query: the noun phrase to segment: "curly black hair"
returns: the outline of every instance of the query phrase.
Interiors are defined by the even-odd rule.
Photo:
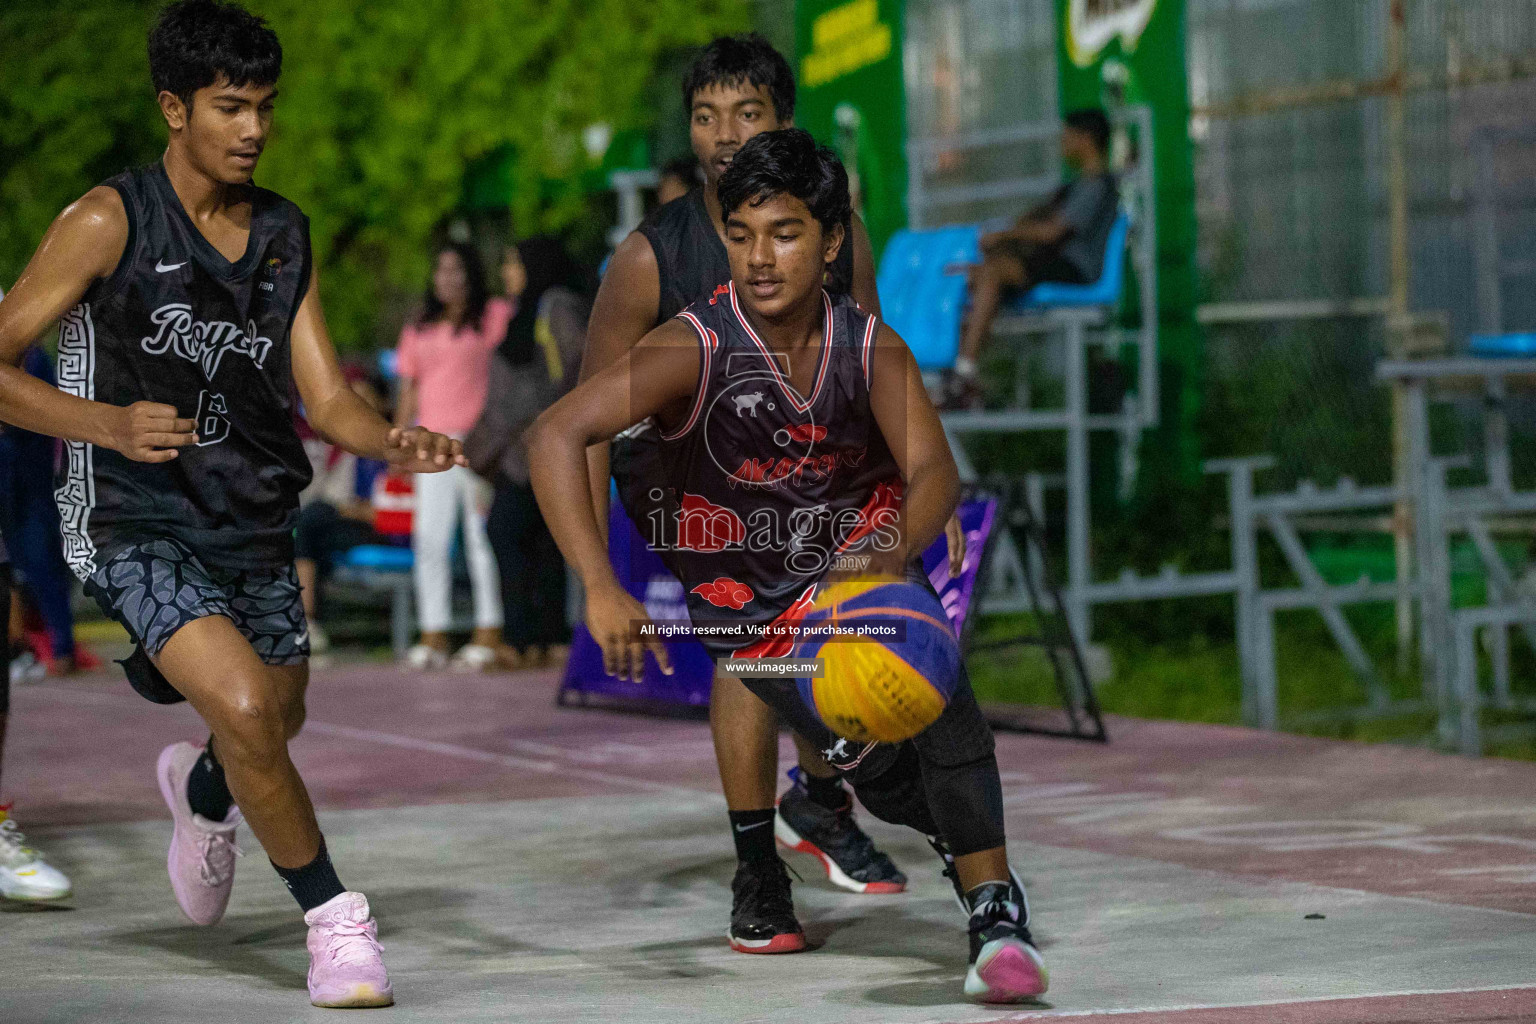
[[[847,172],[832,149],[818,145],[808,132],[796,127],[757,134],[747,141],[735,155],[718,184],[718,196],[726,217],[746,203],[758,205],[781,194],[788,194],[802,201],[826,232],[838,224],[848,227],[852,211]]]
[[[767,89],[780,123],[788,123],[793,117],[796,99],[796,85],[792,69],[781,53],[761,35],[755,32],[741,35],[718,37],[705,46],[688,70],[682,85],[684,112],[691,115],[694,97],[698,92],[714,86],[738,86],[744,83]]]
[[[152,81],[157,92],[171,92],[190,108],[194,92],[223,80],[234,87],[275,85],[281,72],[282,49],[276,35],[266,22],[238,5],[217,0],[179,0],[163,9],[148,38],[148,50]]]

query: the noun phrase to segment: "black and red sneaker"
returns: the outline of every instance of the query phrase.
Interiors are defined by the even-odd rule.
[[[840,888],[860,894],[884,894],[904,892],[908,879],[861,829],[854,817],[852,797],[839,810],[830,810],[812,800],[799,770],[795,768],[788,773],[795,784],[780,797],[775,823],[775,835],[778,843],[786,849],[815,856],[821,863],[830,881]]]
[[[805,935],[794,913],[789,875],[780,857],[774,856],[764,859],[740,862],[732,882],[733,901],[730,928],[728,936],[732,949],[738,952],[758,954],[792,953],[806,949]]]

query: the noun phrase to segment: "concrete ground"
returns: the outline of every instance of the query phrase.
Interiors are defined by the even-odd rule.
[[[791,854],[801,918],[816,948],[799,956],[748,957],[724,944],[733,863],[706,725],[552,706],[552,676],[405,675],[381,666],[316,672],[309,725],[294,745],[344,881],[373,900],[399,1002],[377,1018],[390,1021],[925,1022],[936,1024],[1111,1016],[1131,1024],[1218,1024],[1536,1021],[1536,764],[1484,761],[1215,727],[1113,719],[1109,747],[1042,738],[999,736],[1013,858],[1030,887],[1038,936],[1053,977],[1042,1003],[998,1010],[965,1003],[960,992],[966,952],[962,921],[923,841],[863,816],[868,828],[913,878],[907,894],[861,898],[830,888],[809,859]],[[306,1003],[302,922],[247,829],[234,900],[222,925],[200,930],[181,921],[163,871],[169,824],[150,775],[162,744],[201,735],[189,709],[152,706],[104,674],[19,688],[14,696],[4,785],[24,829],[75,882],[77,895],[62,908],[0,907],[0,1022],[333,1020]]]

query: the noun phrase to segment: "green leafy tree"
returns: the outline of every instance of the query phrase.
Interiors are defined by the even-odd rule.
[[[433,234],[460,203],[467,167],[497,152],[512,152],[511,216],[520,233],[567,228],[591,214],[582,176],[593,165],[581,144],[581,129],[600,121],[621,129],[643,128],[674,109],[657,110],[646,85],[671,53],[746,26],[751,14],[743,0],[387,0],[360,5],[343,0],[249,0],[284,40],[285,62],[276,126],[258,181],[296,200],[310,216],[328,312],[339,343],[347,348],[387,338],[395,325],[380,321],[387,296],[425,280]],[[165,136],[148,80],[144,38],[159,3],[96,0],[55,5],[6,5],[0,11],[0,164],[0,278],[13,279],[57,210],[118,169],[157,158]]]

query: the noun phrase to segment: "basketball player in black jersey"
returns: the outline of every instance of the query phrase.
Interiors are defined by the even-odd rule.
[[[705,183],[656,211],[618,247],[605,274],[591,315],[582,373],[584,380],[619,359],[649,331],[696,301],[706,299],[731,279],[717,181],[741,146],[752,136],[792,124],[796,86],[788,63],[765,39],[755,35],[717,38],[702,51],[685,78],[683,94],[692,148],[704,172]],[[731,677],[718,677],[711,690],[710,721],[738,859],[745,863],[775,859],[774,834],[791,847],[814,849],[834,883],[855,892],[886,893],[903,890],[906,878],[858,826],[840,777],[802,736],[795,736],[800,758],[795,781],[774,812],[778,724],[774,712]],[[648,493],[657,474],[655,433],[646,423],[613,444],[612,471],[627,511],[638,525],[648,517]],[[855,216],[850,237],[828,269],[829,291],[850,295],[866,309],[879,313],[870,239]],[[608,503],[609,445],[599,445],[590,452],[593,494],[605,529]],[[792,915],[771,945],[782,952],[803,948],[804,938]],[[739,951],[760,951],[738,942]],[[964,538],[956,527],[950,539]],[[963,546],[952,552],[963,560]]]
[[[321,1006],[387,1006],[393,999],[366,899],[341,885],[286,743],[304,724],[308,642],[291,548],[298,493],[311,476],[294,424],[295,391],[313,428],[347,450],[421,473],[463,463],[458,441],[422,430],[394,430],[346,385],[326,330],[305,216],[291,203],[251,182],[271,125],[282,48],[266,24],[232,3],[184,0],[165,8],[149,38],[150,67],[170,140],[162,161],[112,178],[61,212],[15,287],[0,304],[0,420],[67,441],[58,494],[67,559],[92,595],[138,644],[125,666],[136,689],[158,702],[190,701],[213,733],[206,749],[180,742],[162,752],[156,774],[175,821],[168,866],[178,903],[194,923],[213,925],[225,911],[233,880],[236,827],[245,819],[304,912],[308,930],[310,1001]],[[25,348],[54,321],[60,321],[59,388],[53,389],[15,368]]]
[[[666,670],[666,649],[650,630],[645,608],[620,586],[607,560],[585,470],[585,447],[650,416],[655,418],[662,475],[654,479],[652,544],[685,587],[693,624],[737,631],[701,638],[714,657],[776,654],[773,637],[752,629],[797,618],[822,583],[837,577],[830,555],[860,552],[870,560],[860,577],[905,578],[926,586],[919,556],[943,532],[960,493],[956,466],[914,360],[902,340],[872,314],[823,288],[824,274],[847,237],[850,207],[846,173],[834,155],[797,128],[761,134],[744,145],[718,183],[732,273],[728,287],[661,326],[542,415],[530,432],[534,489],[555,538],[586,587],[588,624],[611,672],[634,677],[648,648]],[[1045,992],[1047,973],[1027,929],[1028,903],[1006,860],[1001,789],[991,732],[962,673],[954,696],[937,721],[912,740],[898,745],[871,744],[840,763],[872,814],[922,831],[942,854],[969,918],[970,964],[964,991],[984,1001],[1013,1002]],[[743,863],[733,881],[733,936],[746,903],[781,916],[791,913],[787,874],[775,859],[773,871]],[[801,703],[793,680],[752,679],[745,685],[832,756],[848,749]]]

